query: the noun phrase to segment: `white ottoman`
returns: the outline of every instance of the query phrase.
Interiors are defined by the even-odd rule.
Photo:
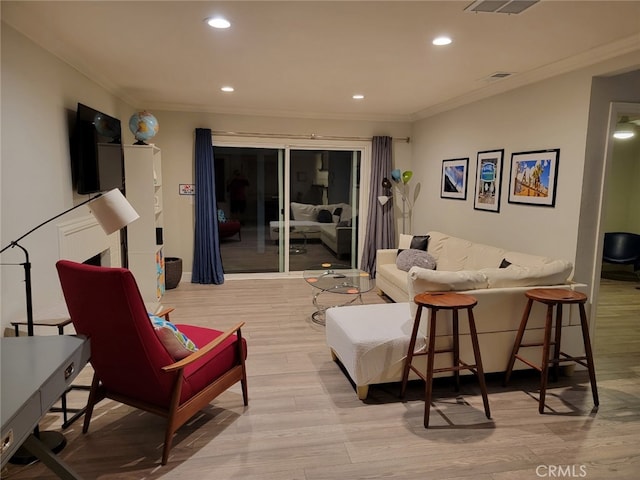
[[[358,398],[364,400],[368,393],[369,384],[374,384],[401,381],[404,362],[407,353],[413,322],[408,301],[407,303],[400,303],[361,305],[329,308],[326,312],[326,341],[331,350],[333,358],[340,361],[355,384]],[[416,345],[416,351],[424,350],[425,346],[424,336],[419,336]]]

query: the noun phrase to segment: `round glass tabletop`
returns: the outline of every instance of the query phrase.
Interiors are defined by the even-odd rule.
[[[348,265],[329,263],[322,264],[313,266],[303,272],[303,277],[308,284],[322,291],[344,294],[359,294],[367,292],[374,288],[375,283],[368,273],[358,269],[353,268]]]

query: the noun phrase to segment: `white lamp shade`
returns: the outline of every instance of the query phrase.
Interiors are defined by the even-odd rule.
[[[391,196],[378,196],[378,200],[381,205],[383,206],[393,197]]]
[[[96,198],[89,203],[89,207],[92,213],[107,235],[109,235],[123,228],[134,221],[139,218],[139,215],[118,189],[116,188]]]

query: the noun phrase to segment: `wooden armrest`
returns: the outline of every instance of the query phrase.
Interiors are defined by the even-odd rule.
[[[175,308],[171,307],[166,307],[153,315],[164,318],[167,321],[169,321],[169,314],[175,310]]]
[[[224,333],[195,352],[175,363],[162,367],[162,370],[166,372],[170,372],[182,369],[188,365],[196,361],[208,353],[236,332],[238,332],[238,336],[240,336],[240,329],[246,323],[241,322],[236,325]]]

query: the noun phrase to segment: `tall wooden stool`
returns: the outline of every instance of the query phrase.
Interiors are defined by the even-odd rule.
[[[459,392],[460,378],[460,370],[471,370],[478,378],[483,399],[485,413],[487,418],[491,417],[475,322],[473,314],[473,307],[477,304],[477,300],[470,295],[451,292],[427,292],[415,296],[414,301],[418,306],[403,372],[401,392],[401,398],[405,393],[409,373],[412,369],[419,377],[425,381],[425,402],[424,425],[428,429],[432,390],[433,374],[448,371],[454,372],[455,390]],[[453,348],[435,350],[437,311],[442,310],[452,310],[453,332]],[[460,360],[459,353],[459,336],[458,313],[459,309],[466,309],[468,314],[469,330],[475,358],[475,364],[471,365]],[[414,352],[423,306],[431,310],[430,316],[427,351],[418,353]],[[453,353],[453,366],[434,369],[435,353]],[[413,357],[427,354],[427,365],[425,375],[412,365]]]
[[[592,351],[589,332],[584,305],[587,299],[585,294],[571,290],[556,288],[538,288],[525,291],[528,300],[515,341],[506,371],[504,383],[506,385],[511,375],[516,359],[523,362],[541,373],[541,378],[539,404],[539,413],[543,413],[548,380],[549,364],[553,365],[554,380],[557,380],[559,363],[567,361],[572,361],[584,366],[588,369],[592,392],[595,406],[599,405]],[[571,356],[561,351],[562,313],[562,307],[567,304],[578,304],[585,354],[584,356]],[[532,306],[534,300],[547,305],[547,310],[543,342],[535,343],[523,343],[522,341]],[[541,365],[534,364],[519,354],[520,347],[543,346]],[[553,310],[556,306],[555,331],[555,339],[551,342],[551,334],[553,319]],[[549,358],[550,348],[553,344],[553,358]]]

